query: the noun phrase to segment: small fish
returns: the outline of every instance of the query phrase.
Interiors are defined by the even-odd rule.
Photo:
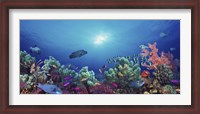
[[[89,78],[82,78],[81,81],[84,81],[88,79]]]
[[[63,79],[67,80],[71,79],[71,76],[67,76]]]
[[[139,47],[142,49],[148,49],[149,47],[145,45],[140,45]]]
[[[108,66],[105,65],[103,65],[102,68],[104,69]]]
[[[40,88],[47,93],[52,94],[62,94],[62,90],[56,86],[54,85],[49,84],[45,84],[43,85],[39,83],[38,86]]]
[[[66,82],[65,81],[64,86],[68,86],[70,83],[71,82]]]
[[[150,72],[146,70],[144,70],[141,74],[142,79],[143,78],[147,78],[150,74]]]
[[[31,53],[37,54],[37,55],[41,54],[41,53],[39,46],[38,48],[36,44],[34,47],[31,47],[29,48]]]
[[[73,90],[77,91],[81,89],[79,87],[75,87]]]
[[[124,75],[120,72],[119,71],[118,76],[123,77]]]
[[[99,71],[102,75],[102,70],[100,69],[99,70]]]
[[[56,65],[52,65],[52,67],[56,69],[58,67]]]
[[[67,66],[68,70],[71,66],[71,64],[70,64]]]
[[[111,83],[113,87],[118,88],[118,85],[114,82]]]
[[[127,69],[127,66],[125,64],[123,67],[123,70]]]
[[[109,61],[108,60],[108,64],[111,64],[113,62]]]
[[[171,80],[171,84],[172,83],[176,85],[180,85],[180,80]]]
[[[177,49],[175,48],[170,48],[170,51],[175,51]]]
[[[144,85],[144,81],[142,80],[136,80],[134,81],[133,81],[129,83],[129,87],[139,88],[140,87]]]
[[[95,86],[97,85],[101,85],[98,81],[97,83],[96,81]]]
[[[163,32],[160,33],[160,38],[164,38],[165,37],[169,35]]]

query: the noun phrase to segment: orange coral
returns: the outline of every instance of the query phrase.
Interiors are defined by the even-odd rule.
[[[147,62],[151,63],[149,66],[147,63],[143,63],[142,66],[147,67],[149,69],[156,69],[158,65],[163,64],[165,64],[172,68],[173,64],[172,66],[173,59],[173,55],[169,52],[167,53],[161,52],[161,56],[159,58],[158,51],[157,46],[156,48],[157,43],[156,42],[153,44],[148,43],[148,47],[150,48],[150,51],[146,49],[142,49],[142,51],[141,55],[144,56],[148,56],[149,58]]]

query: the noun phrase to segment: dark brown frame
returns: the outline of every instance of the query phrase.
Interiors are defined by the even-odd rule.
[[[29,113],[27,112],[38,113],[40,112],[45,113],[54,113],[52,112],[62,113],[66,112],[71,113],[90,113],[94,112],[103,113],[150,113],[157,114],[164,113],[168,114],[171,113],[178,114],[176,113],[183,114],[181,113],[188,114],[200,114],[200,110],[199,106],[200,100],[200,92],[199,87],[200,89],[199,70],[199,43],[200,35],[199,37],[200,28],[199,30],[200,12],[199,8],[200,6],[200,1],[198,0],[147,0],[102,0],[83,0],[85,1],[77,0],[68,0],[64,1],[64,0],[60,1],[52,0],[45,1],[39,0],[30,1],[14,0],[8,0],[1,2],[1,41],[0,39],[1,45],[1,54],[0,58],[1,62],[0,68],[1,78],[1,113]],[[83,105],[75,106],[69,105],[71,106],[28,106],[24,105],[16,106],[9,106],[9,97],[8,99],[9,93],[8,87],[9,69],[9,9],[51,9],[191,9],[192,11],[192,62],[192,75],[191,73],[192,79],[192,106],[161,106],[157,105],[151,106],[146,105],[144,106],[100,106],[96,105],[84,106]]]

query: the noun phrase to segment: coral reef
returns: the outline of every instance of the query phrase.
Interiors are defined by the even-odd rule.
[[[152,44],[148,44],[148,47],[143,44],[142,52],[137,56],[132,57],[130,56],[114,57],[113,59],[109,59],[110,63],[114,62],[113,67],[106,68],[106,65],[104,65],[104,69],[99,73],[95,74],[94,70],[89,70],[88,66],[83,66],[78,72],[78,69],[73,69],[68,66],[63,65],[55,58],[51,56],[43,62],[44,61],[40,60],[36,62],[36,58],[32,56],[25,51],[20,51],[20,93],[23,94],[180,94],[180,77],[179,68],[180,62],[178,59],[174,59],[173,55],[169,52],[167,53],[161,52],[160,55],[157,46],[156,48],[157,43]]]

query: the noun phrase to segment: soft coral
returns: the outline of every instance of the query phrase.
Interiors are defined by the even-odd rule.
[[[154,44],[152,44],[148,43],[148,47],[150,48],[150,52],[149,50],[145,48],[146,49],[142,49],[142,51],[141,55],[146,57],[150,57],[149,58],[147,62],[142,64],[142,66],[148,67],[146,68],[153,70],[151,69],[156,69],[158,65],[164,64],[170,67],[170,68],[175,67],[176,67],[177,63],[178,62],[174,62],[178,60],[177,59],[173,60],[173,55],[169,52],[167,53],[161,52],[161,56],[158,55],[158,50],[156,46],[157,44],[155,41]],[[149,64],[146,63],[151,63]]]

